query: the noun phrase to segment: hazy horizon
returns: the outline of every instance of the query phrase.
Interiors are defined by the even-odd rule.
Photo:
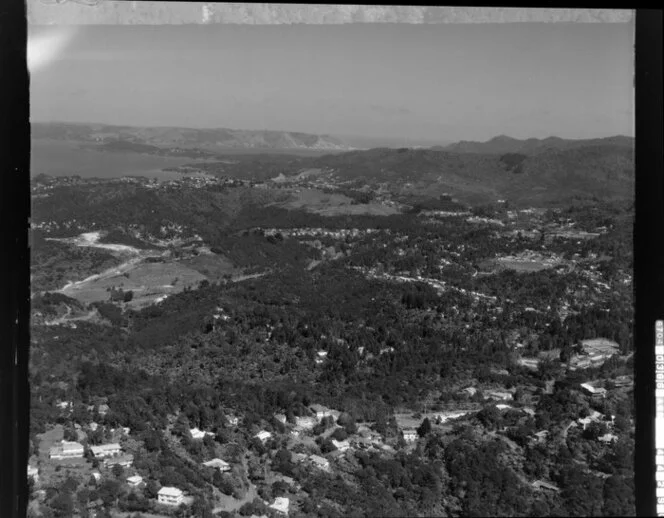
[[[516,23],[423,25],[387,24],[252,26],[90,26],[30,27],[30,48],[48,47],[47,57],[36,61],[31,51],[31,121],[36,122],[62,122],[157,127],[220,128],[301,132],[360,139],[403,140],[405,145],[432,144],[465,140],[486,141],[503,134],[517,139],[557,137],[569,139],[600,138],[621,135],[633,137],[633,24]]]

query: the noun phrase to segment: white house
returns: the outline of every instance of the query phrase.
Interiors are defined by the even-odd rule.
[[[231,426],[237,426],[239,423],[239,418],[235,416],[230,416],[230,415],[226,417],[228,421]]]
[[[513,407],[509,405],[505,404],[498,404],[497,403],[496,408],[500,410],[512,409]]]
[[[121,451],[120,444],[118,443],[112,443],[96,446],[89,447],[96,458],[103,458],[115,456],[119,455]]]
[[[57,407],[62,410],[67,410],[72,409],[73,405],[74,404],[70,401],[61,401],[56,403],[56,407]]]
[[[50,448],[50,459],[59,459],[82,458],[84,454],[84,449],[83,445],[77,442],[62,441],[60,445],[56,446]]]
[[[317,423],[316,424],[316,419],[312,417],[296,417],[296,425],[302,429],[305,430],[310,430],[314,428]]]
[[[27,468],[27,474],[28,478],[32,478],[36,484],[39,480],[39,471],[37,467],[29,466]]]
[[[310,408],[315,414],[317,419],[320,420],[327,417],[339,418],[340,412],[328,408],[322,405],[318,404],[313,404]]]
[[[336,448],[338,450],[342,452],[343,452],[347,451],[350,447],[350,445],[348,441],[347,440],[339,441],[332,439],[332,443]]]
[[[287,419],[286,415],[282,414],[275,414],[275,419],[283,424],[285,424],[287,423]]]
[[[403,433],[404,440],[407,442],[412,442],[417,440],[418,436],[417,431],[414,429],[410,428],[408,429],[404,429],[402,433]]]
[[[225,472],[231,469],[230,465],[226,461],[216,458],[209,461],[203,463],[204,466],[216,468],[221,472]]]
[[[513,395],[509,392],[499,391],[492,391],[487,394],[488,398],[490,399],[504,401],[513,399]]]
[[[110,409],[108,405],[106,404],[100,404],[97,410],[99,414],[99,415],[103,416],[107,415],[107,414]]]
[[[598,438],[599,441],[607,443],[615,442],[619,439],[616,435],[609,433],[606,434]]]
[[[127,478],[127,483],[132,487],[136,487],[140,485],[143,481],[143,478],[139,475],[135,475]]]
[[[98,471],[94,471],[93,473],[92,471],[92,477],[96,480],[94,481],[99,482],[101,479],[102,478],[100,473]]]
[[[205,436],[210,435],[210,436],[214,435],[214,434],[210,432],[202,431],[196,427],[189,430],[193,439],[197,440],[201,440],[205,438]]]
[[[274,503],[269,506],[272,509],[276,510],[276,511],[285,515],[288,515],[289,507],[289,499],[285,497],[276,497]]]
[[[91,422],[89,425],[90,430],[95,431],[97,430],[98,426],[99,425],[95,422]]]
[[[183,503],[184,496],[183,491],[179,489],[174,487],[163,487],[159,490],[157,498],[159,503],[172,506],[177,506]]]
[[[254,437],[259,439],[262,443],[264,443],[273,436],[272,435],[269,431],[261,430],[263,431],[258,432]]]
[[[327,471],[330,469],[330,465],[328,460],[324,458],[317,455],[311,455],[309,458],[313,465],[318,468]]]

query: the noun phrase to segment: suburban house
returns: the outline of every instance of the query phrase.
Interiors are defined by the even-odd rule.
[[[95,457],[99,459],[109,457],[116,456],[121,453],[121,449],[119,443],[111,443],[107,444],[98,446],[91,446],[90,448]]]
[[[126,455],[121,455],[113,457],[106,458],[103,462],[105,467],[109,468],[115,465],[119,465],[126,468],[131,467],[133,463],[133,455],[129,454],[124,454]]]
[[[504,401],[511,400],[514,398],[513,397],[512,393],[508,392],[500,391],[492,391],[487,393],[487,398],[499,401]]]
[[[231,426],[237,426],[239,423],[239,419],[238,417],[229,415],[230,416],[226,416],[226,417],[228,421]]]
[[[596,387],[589,383],[582,383],[580,385],[584,392],[590,395],[594,399],[603,399],[606,395],[606,388]]]
[[[27,469],[27,474],[28,478],[32,478],[36,484],[39,480],[39,471],[37,467],[28,466]]]
[[[505,404],[497,404],[496,407],[499,411],[500,410],[512,409],[513,407],[509,405]]]
[[[532,408],[528,407],[525,407],[521,408],[521,410],[528,415],[532,417],[534,417],[536,414],[535,410]]]
[[[535,489],[554,492],[559,492],[560,490],[558,487],[550,483],[544,482],[546,481],[537,480],[532,483],[532,484]]]
[[[91,422],[89,425],[90,430],[95,431],[97,430],[98,426],[99,425],[95,422]]]
[[[209,461],[203,463],[204,466],[216,468],[221,472],[229,471],[231,468],[229,464],[225,461],[221,459],[217,458],[216,458]]]
[[[60,445],[56,446],[50,448],[50,455],[49,455],[51,459],[61,459],[82,458],[84,454],[84,449],[83,445],[77,442],[62,441]]]
[[[461,392],[466,394],[470,396],[470,397],[474,396],[477,392],[477,389],[474,387],[468,387],[462,390],[461,391]]]
[[[348,440],[338,441],[334,439],[332,439],[332,443],[338,451],[344,452],[347,451],[350,447]]]
[[[307,455],[302,453],[292,453],[291,460],[292,462],[297,464],[298,463],[302,462],[307,459]]]
[[[174,487],[162,487],[159,491],[157,497],[159,503],[166,505],[174,506],[178,506],[183,503],[184,496],[183,491],[179,489]]]
[[[69,410],[73,408],[73,403],[70,401],[61,401],[56,403],[56,407],[62,410]]]
[[[214,434],[210,432],[202,431],[196,427],[191,429],[190,430],[190,431],[192,438],[196,440],[200,440],[204,439],[206,435],[208,435],[213,436]]]
[[[316,419],[313,417],[296,417],[296,425],[302,429],[305,430],[310,430],[314,428],[317,423],[316,424]]]
[[[272,437],[272,435],[269,431],[262,430],[254,436],[254,437],[258,439],[263,443],[267,442],[266,441]]]
[[[98,471],[94,471],[93,473],[92,471],[92,476],[95,480],[95,482],[99,482],[101,479],[102,478],[100,473]]]
[[[276,497],[274,503],[269,506],[272,509],[284,515],[288,515],[289,507],[289,499],[285,497]]]
[[[143,481],[143,478],[139,475],[135,475],[127,478],[127,483],[132,487],[136,487],[140,485]]]
[[[285,424],[287,423],[287,419],[286,415],[282,414],[275,414],[275,419],[283,424]]]
[[[102,404],[98,406],[97,412],[102,416],[106,416],[110,409],[108,405],[106,404]]]
[[[627,387],[633,385],[633,379],[631,376],[625,375],[623,376],[619,376],[613,380],[612,380],[615,386],[619,388]]]
[[[404,439],[407,442],[412,442],[417,440],[418,436],[417,432],[414,428],[409,428],[402,431]]]
[[[320,420],[326,417],[332,417],[336,419],[339,417],[340,413],[339,411],[333,410],[319,404],[310,405],[310,409],[315,413],[317,419]]]
[[[327,471],[329,471],[330,467],[329,461],[326,459],[317,455],[311,455],[309,458],[313,465],[318,468]]]
[[[609,433],[606,434],[598,438],[599,441],[606,443],[617,442],[618,438],[616,435]]]

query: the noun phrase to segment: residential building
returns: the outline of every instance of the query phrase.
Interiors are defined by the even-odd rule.
[[[332,443],[338,451],[344,452],[347,451],[350,447],[348,440],[338,441],[334,439],[332,439]]]
[[[27,468],[27,474],[28,478],[32,478],[36,484],[39,480],[39,471],[37,467],[29,466]]]
[[[273,436],[272,435],[269,431],[262,430],[253,437],[260,439],[259,440],[263,443],[264,443]]]
[[[56,407],[62,410],[71,410],[73,407],[73,403],[70,401],[61,401],[56,403]]]
[[[333,410],[319,404],[310,405],[310,409],[315,413],[317,420],[321,420],[326,417],[332,417],[336,419],[339,417],[340,413],[339,411]]]
[[[307,459],[307,455],[302,453],[292,453],[291,457],[291,461],[296,464],[300,463]]]
[[[99,459],[104,458],[120,455],[121,451],[120,443],[111,443],[107,444],[98,446],[91,446],[90,448],[95,457]]]
[[[499,401],[504,401],[511,400],[514,398],[513,397],[512,393],[508,392],[500,391],[492,391],[487,393],[487,398]]]
[[[239,418],[235,416],[229,416],[231,415],[227,416],[226,417],[228,421],[231,426],[237,426],[239,423]]]
[[[320,456],[316,455],[312,455],[309,457],[309,461],[316,467],[323,470],[328,471],[329,471],[330,467],[329,461],[326,459]]]
[[[535,410],[532,408],[528,407],[525,407],[521,408],[521,410],[528,415],[532,417],[534,417],[536,414]]]
[[[269,506],[272,509],[284,515],[288,515],[289,509],[289,499],[285,497],[276,497],[274,503]]]
[[[127,483],[132,487],[136,487],[143,483],[143,478],[139,475],[135,475],[127,478]]]
[[[184,496],[183,491],[179,489],[174,487],[162,487],[158,493],[158,502],[165,505],[178,506],[183,503]]]
[[[512,409],[513,407],[509,405],[505,404],[497,404],[496,407],[497,409],[502,410]]]
[[[231,469],[230,465],[226,461],[216,458],[209,461],[203,463],[204,466],[216,468],[221,472],[225,472]]]
[[[205,436],[210,435],[210,436],[214,435],[214,434],[210,432],[202,431],[196,427],[189,430],[193,439],[197,440],[201,440],[205,438]]]
[[[609,433],[606,434],[598,438],[599,441],[606,443],[617,442],[618,438],[616,435]]]
[[[466,394],[471,397],[475,395],[477,393],[477,389],[474,387],[468,387],[464,389],[461,392]]]
[[[109,468],[115,465],[119,465],[126,468],[131,467],[133,463],[133,455],[129,454],[124,454],[126,455],[121,455],[107,458],[103,461],[103,465],[108,468]]]
[[[550,483],[544,481],[538,480],[532,483],[532,484],[535,489],[549,491],[558,493],[560,490],[558,487]]]
[[[99,482],[100,481],[102,477],[100,473],[98,471],[94,471],[93,473],[92,471],[92,476],[95,480],[95,482]]]
[[[98,406],[98,408],[97,412],[102,416],[106,416],[110,409],[108,405],[106,404],[102,404]]]
[[[84,454],[84,449],[83,445],[77,442],[62,441],[60,445],[56,446],[50,448],[50,458],[58,460],[63,459],[82,458]]]
[[[534,435],[538,440],[539,441],[545,441],[549,434],[550,433],[546,430],[544,430],[534,434]]]
[[[283,424],[285,424],[287,423],[287,419],[286,415],[282,414],[275,414],[275,419]]]
[[[404,439],[407,442],[413,442],[417,440],[418,436],[418,434],[416,430],[412,428],[408,428],[410,429],[405,429],[402,431]]]
[[[304,430],[310,430],[314,428],[317,423],[316,418],[307,416],[305,417],[297,417],[295,418],[297,426]]]
[[[96,431],[98,427],[98,424],[95,422],[91,422],[89,425],[90,430],[92,431]]]

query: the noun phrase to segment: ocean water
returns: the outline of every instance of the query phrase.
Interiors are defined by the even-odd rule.
[[[163,157],[130,153],[118,153],[97,151],[81,147],[75,143],[63,141],[54,141],[39,139],[32,141],[31,158],[31,176],[42,174],[53,176],[65,176],[78,175],[85,178],[114,178],[126,176],[142,176],[166,180],[182,178],[181,174],[171,171],[163,171],[163,168],[175,167],[185,164],[198,161],[190,158]]]

